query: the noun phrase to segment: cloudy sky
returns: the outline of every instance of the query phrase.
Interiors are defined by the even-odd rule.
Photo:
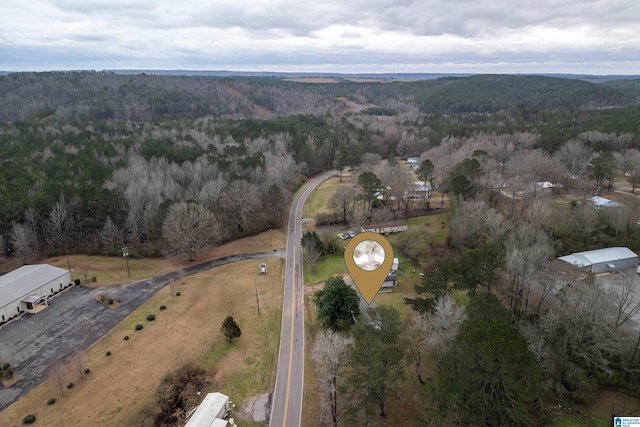
[[[640,74],[640,0],[229,0],[0,0],[0,71],[92,69],[162,69],[329,72],[356,73],[368,72],[533,73]]]

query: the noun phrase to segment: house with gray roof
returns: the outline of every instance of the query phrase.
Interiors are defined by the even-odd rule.
[[[557,258],[584,270],[590,271],[597,274],[611,272],[636,267],[638,263],[638,256],[632,251],[625,247],[613,247],[581,252]]]
[[[3,323],[24,312],[36,312],[38,304],[46,302],[48,298],[71,285],[71,277],[69,271],[46,264],[39,264],[35,265],[26,265],[0,277],[0,323]]]

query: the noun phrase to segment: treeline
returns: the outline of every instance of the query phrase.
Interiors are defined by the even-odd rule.
[[[26,120],[34,116],[55,118],[65,120],[117,120],[151,121],[161,118],[221,116],[247,117],[304,114],[320,115],[337,113],[342,106],[333,98],[343,96],[380,105],[381,114],[414,113],[419,109],[427,113],[455,114],[466,113],[493,113],[508,109],[586,109],[627,106],[638,104],[638,80],[610,81],[600,84],[581,80],[539,76],[483,75],[467,77],[448,77],[427,81],[381,83],[377,82],[356,83],[342,80],[337,83],[321,84],[302,83],[270,78],[237,78],[170,76],[140,74],[124,75],[107,72],[51,72],[47,73],[18,73],[0,76],[0,91],[3,101],[0,105],[0,121]]]
[[[152,121],[161,118],[224,116],[244,117],[298,113],[307,114],[321,114],[337,111],[340,105],[330,97],[313,91],[290,87],[284,88],[271,86],[267,80],[260,83],[244,79],[201,78],[181,76],[133,75],[127,76],[104,72],[51,72],[47,73],[18,73],[0,77],[0,91],[3,101],[0,105],[0,121],[10,121],[25,120],[33,116],[52,117],[62,120],[113,120]]]

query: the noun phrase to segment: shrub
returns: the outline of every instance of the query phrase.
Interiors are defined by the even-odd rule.
[[[125,335],[123,339],[126,341],[127,340],[129,340],[129,336],[127,335]]]
[[[180,296],[181,294],[180,290],[179,292],[178,290],[175,294],[175,296]]]
[[[162,305],[158,308],[161,310],[165,310],[166,308],[166,306],[164,305]]]
[[[112,298],[108,298],[107,300],[107,304],[110,305],[114,304],[114,299]]]
[[[67,384],[66,387],[68,389],[74,388],[72,387],[74,386],[73,382],[71,382]]]
[[[151,314],[147,315],[146,319],[147,321],[151,321],[155,320],[155,316],[154,314]]]
[[[81,282],[80,279],[75,279],[74,282],[76,286],[79,286]]]
[[[111,352],[111,351],[108,351],[105,353],[108,358],[109,355],[110,357],[112,353]]]
[[[141,324],[136,324],[135,326],[135,330],[137,330],[138,331],[143,329],[143,325]]]
[[[56,401],[57,400],[53,397],[49,399],[48,398],[47,405],[51,405],[55,403]]]
[[[35,422],[36,420],[36,416],[33,414],[29,414],[23,418],[23,424],[31,424]]]
[[[91,370],[89,369],[91,368],[85,368],[84,371],[85,374],[89,374]]]

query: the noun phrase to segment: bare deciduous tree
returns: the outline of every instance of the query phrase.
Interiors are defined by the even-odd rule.
[[[505,262],[510,275],[510,287],[509,296],[510,306],[513,314],[518,317],[529,309],[531,286],[542,267],[550,260],[554,253],[549,237],[544,233],[533,229],[526,225],[521,225],[510,237],[506,245],[507,253]]]
[[[356,201],[356,189],[352,186],[349,185],[344,187],[340,187],[331,197],[328,203],[333,213],[341,222],[348,223],[353,218]]]
[[[16,256],[20,257],[24,265],[34,261],[36,256],[37,241],[35,236],[30,227],[24,224],[15,223],[12,227],[10,239]]]
[[[311,357],[316,363],[317,376],[321,394],[328,404],[330,408],[331,417],[333,426],[337,427],[340,412],[343,405],[340,398],[341,393],[341,389],[340,385],[342,372],[347,362],[348,346],[353,340],[344,336],[340,333],[330,329],[326,329],[319,332],[314,343]]]
[[[220,230],[219,224],[215,216],[205,207],[197,203],[178,203],[170,207],[163,225],[163,236],[165,240],[176,253],[185,253],[189,255],[189,260],[193,261],[194,257],[199,250],[211,244],[217,243],[221,241]]]
[[[423,316],[416,315],[412,317],[408,336],[409,336],[408,355],[412,363],[418,379],[421,384],[425,383],[421,373],[421,369],[422,354],[426,351],[433,352],[437,355],[447,351],[457,335],[459,327],[467,318],[465,307],[456,305],[452,296],[448,294],[443,294],[436,302],[433,312]]]
[[[245,180],[234,180],[229,185],[222,195],[219,202],[223,210],[227,212],[230,221],[236,225],[238,233],[242,234],[253,227],[253,220],[260,208],[261,204],[257,187]]]
[[[615,282],[610,290],[611,299],[614,304],[615,310],[615,330],[632,318],[640,309],[640,296],[638,292],[636,283],[635,272],[626,271],[618,274],[616,278]]]

